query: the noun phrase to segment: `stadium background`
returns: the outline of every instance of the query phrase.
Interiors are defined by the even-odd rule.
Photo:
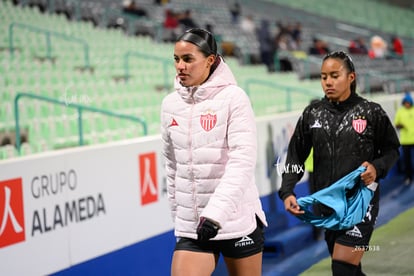
[[[1,73],[0,90],[0,181],[3,175],[2,166],[28,156],[33,158],[52,152],[62,155],[81,146],[95,145],[158,134],[160,101],[170,89],[174,74],[171,55],[173,43],[163,42],[162,22],[165,8],[150,1],[136,1],[150,14],[150,19],[135,18],[122,12],[120,1],[106,0],[77,1],[73,0],[38,1],[23,0],[17,5],[11,1],[0,1],[0,16],[3,29],[0,42]],[[348,1],[344,2],[320,1],[241,1],[242,15],[253,14],[258,26],[261,19],[291,23],[300,21],[302,25],[302,49],[294,52],[279,52],[277,59],[287,58],[293,66],[293,71],[269,74],[264,66],[256,62],[259,55],[257,37],[243,33],[232,25],[228,9],[230,1],[173,1],[168,5],[177,10],[191,9],[199,25],[212,24],[222,43],[233,47],[233,55],[224,55],[239,83],[249,93],[257,118],[301,110],[311,99],[320,95],[321,91],[318,76],[321,56],[307,56],[306,51],[315,36],[326,41],[332,50],[346,50],[350,40],[360,35],[367,41],[375,34],[388,39],[395,34],[404,41],[405,53],[403,59],[385,59],[375,60],[361,56],[354,56],[358,74],[358,91],[366,97],[375,99],[384,95],[395,97],[395,106],[399,104],[403,92],[413,91],[414,37],[414,10],[409,1]],[[281,255],[271,249],[264,261],[264,275],[296,275],[327,255],[322,244],[311,241],[309,227],[293,228],[295,223],[288,223],[288,231],[280,225],[272,230],[285,233],[284,239],[293,241]],[[146,261],[157,256],[149,241],[87,262],[57,273],[63,275],[85,274],[96,270],[98,266],[110,274],[131,275],[135,272],[133,256],[147,252]],[[399,200],[399,193],[409,195],[400,185],[399,163],[384,183],[383,196],[384,205]],[[411,206],[407,198],[402,205],[388,205],[379,225],[386,223],[399,213]],[[306,260],[299,267],[296,262],[289,263],[296,251],[301,251]],[[163,250],[171,250],[171,232],[156,242],[170,244]],[[73,108],[79,106],[91,112],[82,112],[82,128],[79,132],[79,113]],[[224,273],[222,262],[216,274]],[[269,218],[283,216],[277,212]],[[300,234],[305,240],[297,239]]]

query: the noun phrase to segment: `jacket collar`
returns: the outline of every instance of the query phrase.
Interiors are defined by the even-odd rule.
[[[350,95],[345,101],[337,102],[330,101],[325,95],[324,100],[325,106],[329,109],[335,111],[344,112],[342,111],[348,110],[353,106],[362,100],[362,99],[357,93],[353,92]]]

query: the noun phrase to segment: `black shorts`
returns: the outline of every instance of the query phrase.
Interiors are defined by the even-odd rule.
[[[179,238],[175,246],[175,250],[184,250],[197,252],[212,253],[218,255],[221,253],[224,257],[235,258],[242,258],[254,255],[263,251],[264,245],[264,234],[263,225],[258,218],[257,221],[257,228],[250,234],[246,236],[238,238],[226,240],[221,240],[199,241],[194,239],[188,238]]]
[[[336,231],[330,230],[326,230],[325,235],[325,239],[327,243],[330,254],[332,255],[334,246],[335,242],[336,243],[346,246],[354,247],[358,249],[365,248],[365,251],[367,251],[369,247],[369,242],[371,238],[374,228],[379,209],[378,204],[374,204],[369,206],[367,213],[363,221],[352,228],[344,230]]]

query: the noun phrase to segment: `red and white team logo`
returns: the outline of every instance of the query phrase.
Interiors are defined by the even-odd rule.
[[[24,215],[23,200],[22,179],[20,178],[0,181],[0,248],[8,246],[25,240]]]
[[[215,127],[217,120],[217,115],[209,112],[200,116],[200,121],[201,125],[204,130],[209,131]]]
[[[366,128],[367,124],[367,120],[363,118],[356,118],[358,119],[354,119],[352,122],[353,129],[358,133],[362,133]]]
[[[156,160],[156,156],[155,151],[151,153],[143,154],[139,155],[139,166],[140,178],[141,200],[141,204],[144,205],[158,200],[158,192],[157,173]]]

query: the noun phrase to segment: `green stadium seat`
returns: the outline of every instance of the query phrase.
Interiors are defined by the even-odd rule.
[[[5,145],[0,147],[0,160],[3,159],[8,159],[13,157],[17,157],[18,155],[18,154],[15,147],[12,145]]]

